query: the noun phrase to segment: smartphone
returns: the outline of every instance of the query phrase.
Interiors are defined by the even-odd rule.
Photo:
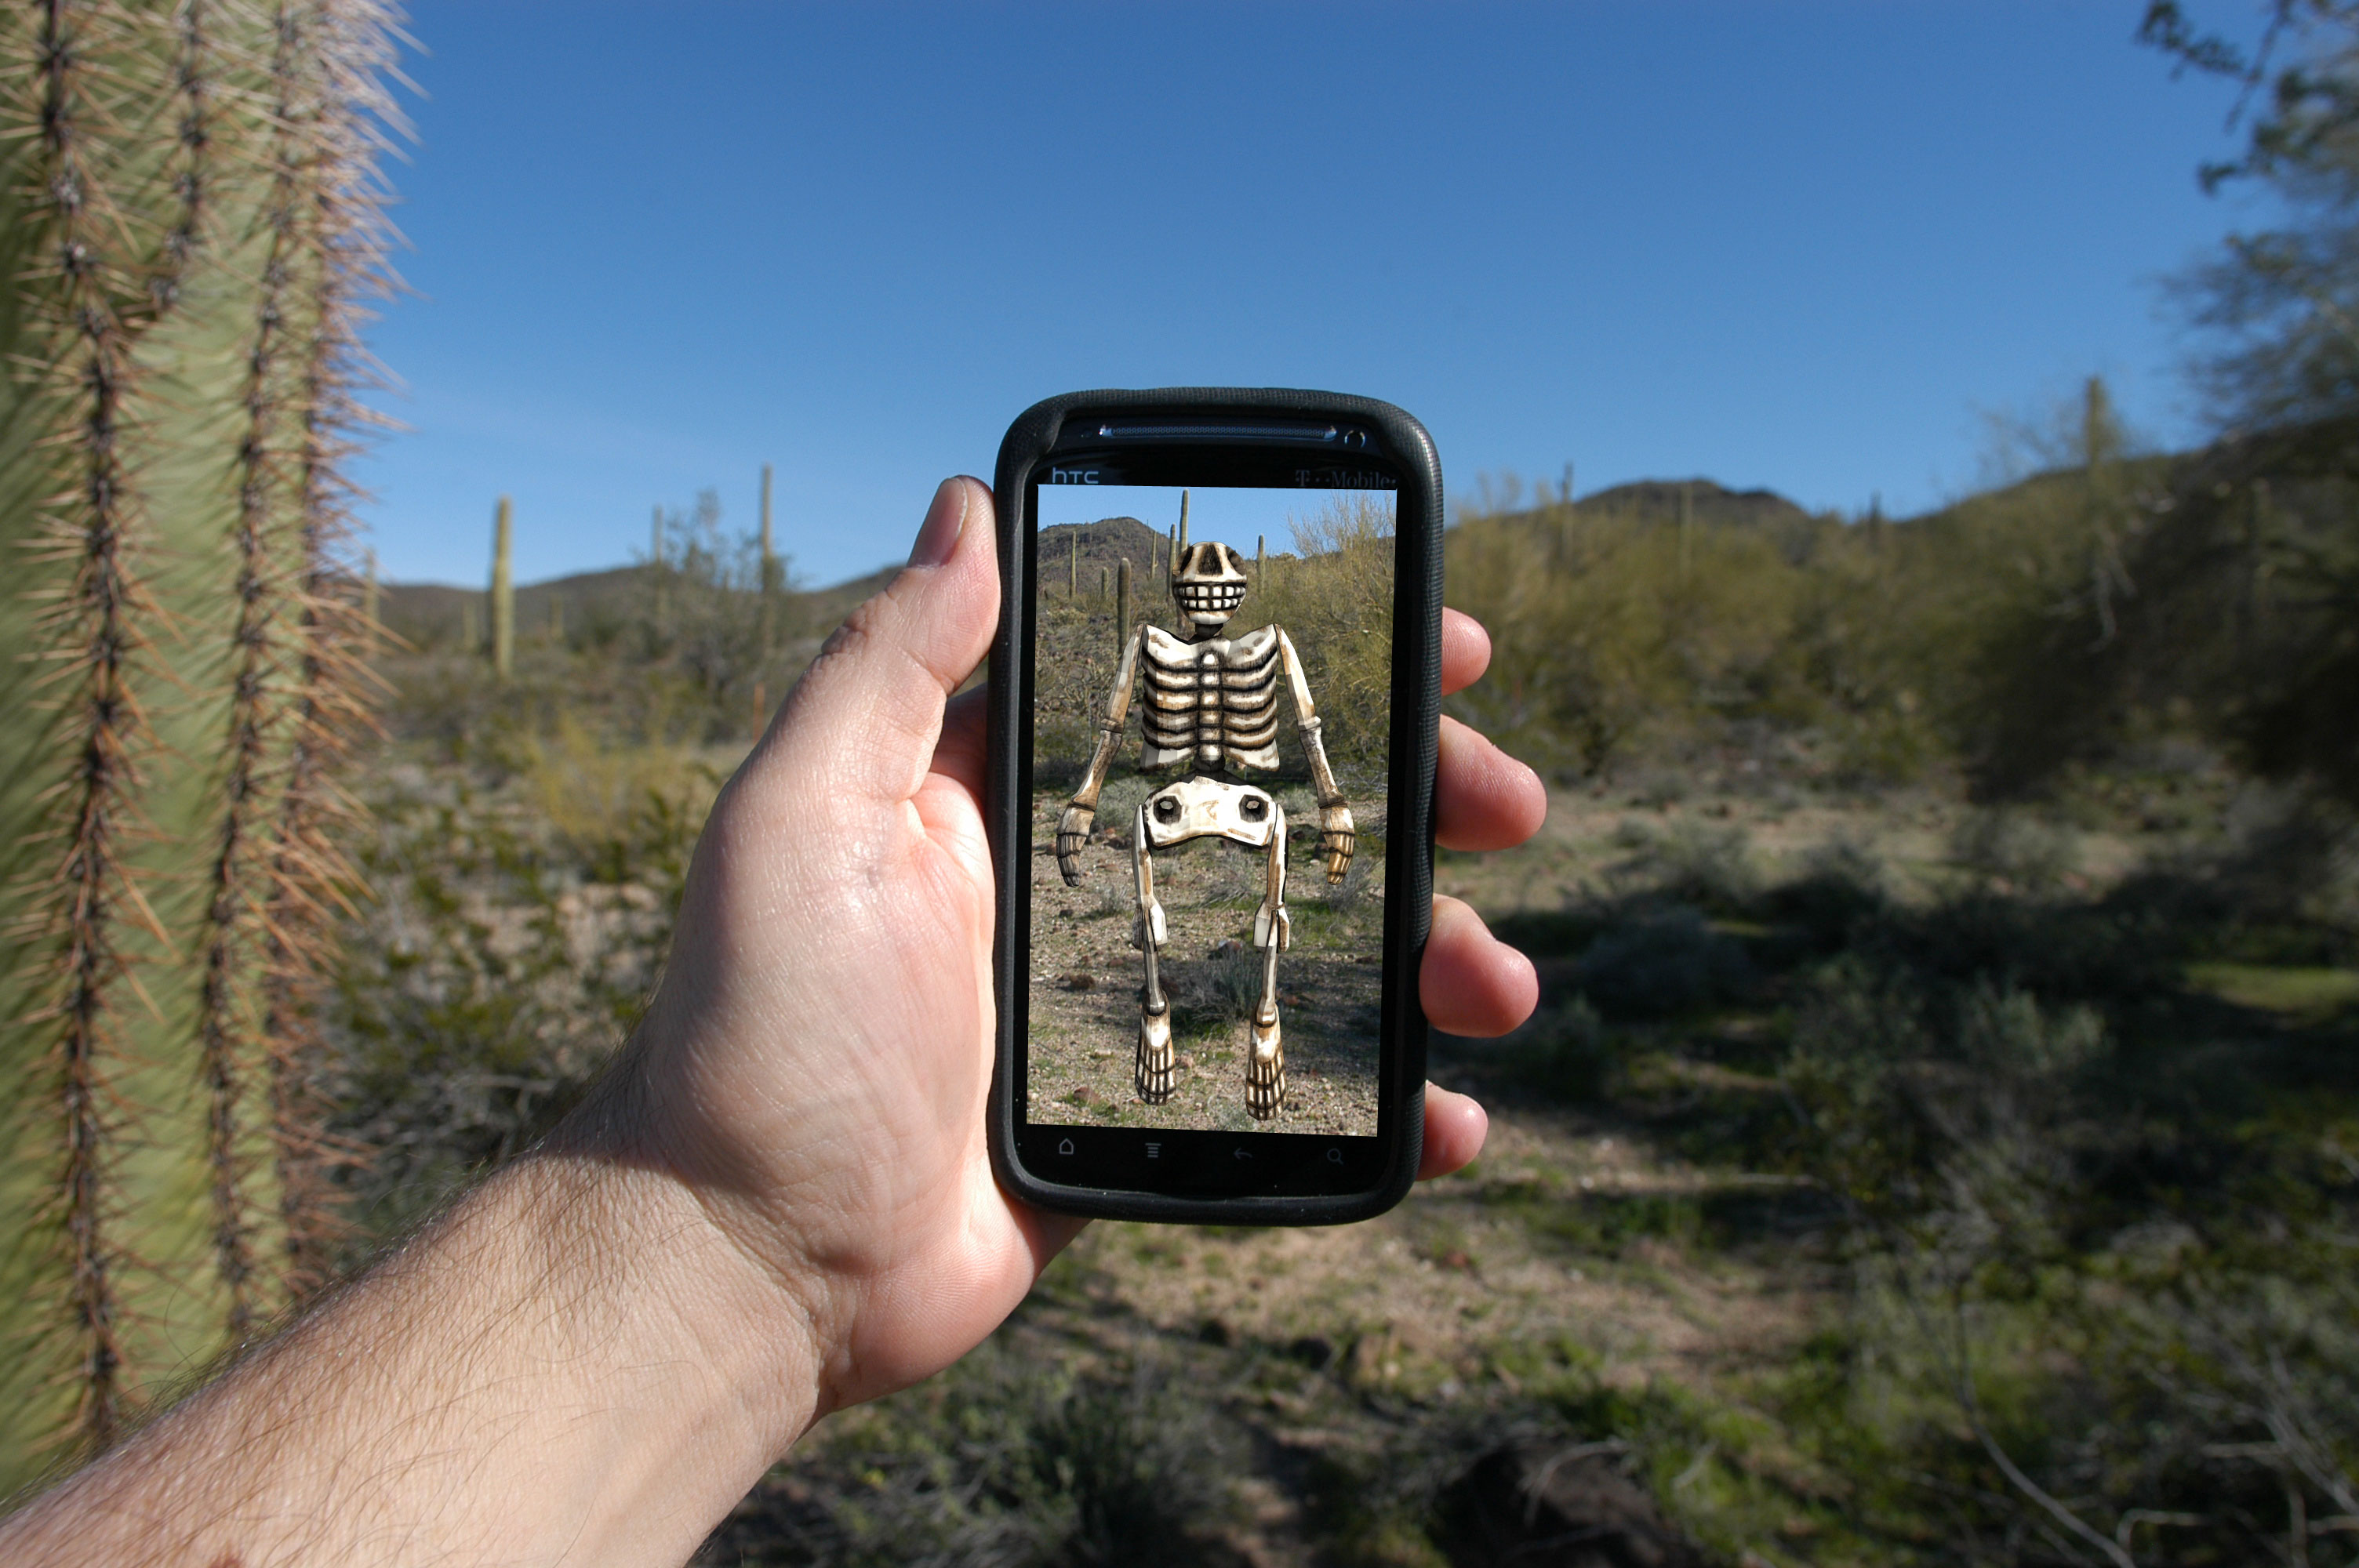
[[[1028,408],[1007,431],[996,469],[1004,608],[990,665],[987,807],[997,880],[997,1054],[990,1113],[993,1161],[1004,1187],[1027,1203],[1070,1214],[1196,1223],[1312,1224],[1364,1219],[1395,1205],[1412,1184],[1422,1144],[1426,1031],[1417,974],[1430,920],[1432,791],[1437,751],[1443,503],[1438,460],[1428,432],[1397,406],[1357,396],[1279,389],[1169,389],[1071,393]]]

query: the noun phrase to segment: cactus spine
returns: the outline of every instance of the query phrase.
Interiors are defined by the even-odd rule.
[[[515,611],[512,570],[512,507],[509,496],[500,496],[495,512],[494,546],[489,591],[491,627],[491,654],[496,678],[504,682],[512,676],[515,633]]]
[[[9,715],[12,765],[0,779],[0,888],[19,922],[0,951],[0,1078],[9,1091],[0,1131],[0,1492],[66,1453],[107,1444],[158,1382],[251,1328],[288,1299],[279,1246],[291,1220],[284,1150],[321,1141],[294,1103],[254,1091],[279,1071],[273,1020],[291,1029],[343,868],[322,829],[335,749],[362,714],[345,647],[361,622],[342,540],[339,462],[359,423],[357,315],[380,273],[383,237],[373,162],[390,18],[375,0],[45,0],[0,11],[0,535],[20,566],[0,603],[0,711]]]

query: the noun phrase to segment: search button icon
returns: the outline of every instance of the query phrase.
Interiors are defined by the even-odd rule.
[[[1332,1147],[1327,1152],[1327,1159],[1332,1162],[1341,1164],[1343,1160],[1343,1152],[1340,1147]]]

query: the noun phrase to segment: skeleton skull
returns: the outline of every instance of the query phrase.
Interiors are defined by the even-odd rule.
[[[1216,633],[1230,620],[1244,599],[1248,583],[1244,561],[1237,552],[1221,542],[1191,543],[1178,552],[1170,584],[1176,603],[1192,629],[1200,633]]]

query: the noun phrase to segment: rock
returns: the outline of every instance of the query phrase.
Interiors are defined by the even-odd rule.
[[[1619,1443],[1586,1444],[1524,1440],[1506,1444],[1484,1454],[1451,1489],[1450,1502],[1459,1526],[1451,1556],[1457,1568],[1482,1568],[1512,1563],[1522,1568],[1704,1568],[1707,1560],[1699,1547],[1663,1518],[1651,1495],[1621,1473],[1615,1462],[1625,1446]]]

